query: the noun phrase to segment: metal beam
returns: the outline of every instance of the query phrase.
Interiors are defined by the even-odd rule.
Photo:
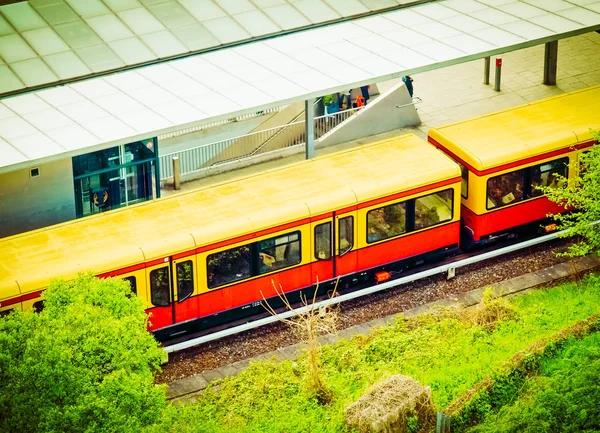
[[[544,75],[543,84],[548,85],[556,85],[557,67],[558,45],[558,40],[545,43],[544,71]]]
[[[315,137],[314,130],[315,108],[314,110],[315,99],[306,99],[305,102],[305,132],[306,138],[305,143],[306,155],[306,159],[312,159],[315,155]]]

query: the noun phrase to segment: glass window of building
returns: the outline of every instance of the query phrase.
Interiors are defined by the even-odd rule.
[[[149,200],[160,195],[157,185],[157,167],[158,159],[154,140],[145,140],[73,157],[73,163],[74,185],[77,217],[82,217],[125,206]]]

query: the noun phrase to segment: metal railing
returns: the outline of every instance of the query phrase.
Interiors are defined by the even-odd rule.
[[[245,120],[266,114],[278,112],[286,108],[287,104],[282,106],[274,107],[259,111],[255,113],[247,113],[242,115],[227,119],[211,122],[194,127],[180,130],[158,136],[158,140],[162,140],[179,136],[199,131],[203,129],[209,128],[226,124]]]
[[[173,177],[172,157],[178,157],[180,161],[180,174],[184,175],[198,171],[204,168],[254,155],[272,150],[268,143],[277,141],[277,148],[283,148],[304,143],[304,120],[240,136],[203,145],[193,148],[160,156],[160,179],[165,180]]]
[[[169,346],[164,348],[167,353],[173,353],[208,342],[277,322],[281,319],[288,318],[298,314],[302,314],[310,309],[318,310],[319,308],[341,303],[350,300],[432,276],[444,273],[454,273],[455,269],[494,258],[556,239],[561,235],[567,233],[568,229],[559,232],[553,233],[505,247],[473,256],[454,262],[449,263],[404,277],[393,280],[324,300],[308,306],[280,313],[277,317],[271,316],[183,342]]]
[[[174,177],[172,161],[173,157],[179,157],[180,175],[186,175],[216,165],[234,161],[277,150],[299,145],[304,145],[306,140],[305,131],[305,121],[302,120],[252,133],[203,145],[193,148],[160,156],[160,179],[165,181]],[[360,107],[321,116],[315,118],[315,140],[321,138],[338,127],[364,107]]]

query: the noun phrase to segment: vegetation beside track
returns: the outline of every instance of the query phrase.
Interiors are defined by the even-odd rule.
[[[323,376],[333,396],[330,404],[322,405],[309,395],[305,386],[306,358],[301,358],[296,362],[267,361],[254,364],[238,376],[225,379],[209,386],[194,405],[167,408],[162,423],[150,429],[154,432],[170,431],[193,432],[346,432],[342,410],[364,394],[372,385],[397,374],[407,375],[432,388],[436,408],[444,409],[485,378],[497,371],[518,352],[541,340],[552,341],[552,336],[600,312],[600,276],[591,276],[578,285],[573,283],[516,297],[507,305],[490,303],[494,308],[483,309],[492,316],[486,318],[469,311],[444,311],[407,320],[402,319],[367,336],[361,336],[322,348]]]
[[[469,430],[470,433],[542,433],[563,432],[567,433],[594,432],[600,431],[600,385],[598,381],[600,374],[600,334],[596,332],[579,340],[572,340],[557,352],[554,357],[542,361],[539,375],[530,377],[525,381],[519,393],[521,397],[492,414],[481,424]]]
[[[99,280],[88,273],[70,282],[54,281],[42,295],[46,305],[41,312],[14,312],[0,319],[0,432],[22,433],[45,432],[65,432],[76,433],[119,432],[136,433],[160,419],[165,406],[165,388],[153,385],[153,379],[166,355],[152,336],[146,331],[148,318],[141,300],[131,294],[130,284],[118,278]]]

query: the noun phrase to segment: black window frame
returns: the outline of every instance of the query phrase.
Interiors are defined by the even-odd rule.
[[[206,283],[209,290],[217,289],[228,285],[246,280],[251,278],[265,275],[276,272],[296,266],[302,263],[302,233],[299,229],[285,233],[282,233],[262,240],[230,248],[214,253],[210,254],[206,257],[207,275]],[[261,264],[260,255],[266,248],[261,248],[261,243],[280,238],[287,236],[288,238],[297,234],[297,239],[291,240],[285,244],[289,245],[298,242],[298,262],[266,271],[261,270]],[[210,261],[217,255],[223,255],[237,249],[241,249],[247,247],[247,254],[249,258],[249,268],[247,274],[241,274],[240,277],[225,282],[211,283],[211,279],[212,269],[214,265],[210,265]],[[284,244],[275,244],[267,248],[279,247]]]
[[[190,260],[181,261],[176,263],[175,270],[177,278],[177,302],[180,303],[184,301],[193,295],[194,291],[194,267],[193,260],[189,259]],[[190,277],[189,279],[181,278],[180,275],[180,268],[187,265],[190,265],[189,271]],[[186,288],[185,286],[186,292],[182,294],[182,286],[184,281],[189,283]]]
[[[220,251],[215,253],[209,254],[206,258],[207,280],[207,286],[209,289],[213,289],[250,278],[253,276],[253,262],[252,258],[253,254],[253,244],[243,244],[245,245],[240,245]],[[231,253],[236,250],[247,249],[247,255],[249,260],[248,265],[248,276],[240,272],[239,277],[235,278],[225,282],[213,283],[211,285],[211,274],[214,269],[214,265],[209,262],[217,256],[222,256]]]
[[[170,270],[168,264],[159,268],[154,269],[150,272],[149,276],[150,284],[150,300],[153,305],[157,307],[162,307],[171,305],[171,297],[170,293],[171,281]],[[157,299],[157,289],[153,286],[156,279],[154,276],[156,272],[161,272],[166,271],[167,278],[166,285],[166,290],[160,289],[162,291],[166,292],[166,301],[162,301],[161,299]],[[154,302],[158,300],[160,302]]]
[[[454,188],[448,188],[448,189],[437,191],[424,195],[412,198],[413,204],[413,212],[414,224],[411,231],[415,231],[428,229],[444,223],[451,222],[454,218]],[[417,200],[436,194],[444,193],[449,191],[451,196],[450,199],[451,206],[450,209],[450,218],[445,220],[441,220],[433,224],[423,227],[416,228],[416,204]]]
[[[355,240],[354,237],[354,216],[350,215],[338,219],[338,249],[340,257],[351,251],[354,247]],[[348,246],[344,249],[342,249],[342,231],[341,226],[342,222],[348,220],[350,221],[351,231],[350,229],[351,238]]]
[[[569,175],[569,170],[570,158],[567,156],[563,157],[544,162],[528,167],[529,171],[528,194],[528,198],[535,198],[542,197],[544,194],[540,191],[535,189],[532,183],[533,181],[533,174],[534,170],[539,168],[541,174],[545,173],[540,170],[545,165],[556,163],[560,164],[564,164],[564,176],[567,180]],[[538,192],[538,194],[534,193]]]
[[[461,197],[465,199],[468,199],[469,186],[468,182],[469,178],[469,169],[463,164],[459,162],[458,163],[458,164],[461,170]],[[465,194],[462,193],[463,185],[465,186]]]
[[[302,262],[302,252],[301,231],[297,229],[296,231],[290,232],[261,240],[256,243],[256,247],[257,253],[256,252],[258,266],[256,275],[264,275],[269,273],[278,271],[298,265]],[[285,266],[278,267],[265,270],[261,269],[262,260],[260,260],[260,255],[265,253],[268,249],[280,247],[284,245],[287,247],[295,243],[298,243],[298,261],[294,263],[290,263]],[[287,237],[288,241],[283,243],[278,244],[276,243],[272,246],[263,247],[262,244],[272,241],[277,242],[275,240]],[[291,236],[296,236],[296,239],[289,240]],[[269,256],[273,257],[270,253]],[[277,261],[273,262],[277,264]]]
[[[410,222],[408,216],[410,212],[409,205],[409,201],[402,201],[371,209],[366,213],[366,234],[367,244],[373,244],[382,241],[400,236],[405,234],[409,232],[409,226]],[[393,206],[397,206],[402,204],[404,207],[404,231],[384,237],[373,240],[369,240],[369,231],[370,227],[369,220],[369,213],[376,211],[383,211],[385,214],[385,209]]]
[[[534,169],[539,168],[544,165],[557,162],[562,160],[566,160],[565,167],[565,178],[569,178],[569,169],[571,158],[567,155],[555,159],[549,160],[524,167],[517,168],[516,170],[510,171],[488,178],[486,182],[485,194],[486,210],[492,211],[528,200],[540,198],[546,196],[543,194],[534,195],[533,192],[532,178]],[[489,205],[489,184],[491,180],[507,175],[519,172],[519,171],[523,171],[522,180],[523,178],[522,198],[508,203],[501,203],[491,207]]]
[[[134,296],[137,296],[137,284],[136,277],[134,276],[124,276],[126,277],[122,277],[122,280],[126,281],[130,284],[131,292]]]
[[[380,207],[371,209],[367,211],[366,226],[366,238],[367,244],[373,244],[406,235],[415,231],[426,230],[433,227],[451,222],[455,216],[455,208],[454,197],[455,191],[453,187],[442,190],[429,192],[425,194],[403,201]],[[369,240],[369,222],[368,213],[374,211],[384,209],[390,206],[397,205],[400,204],[405,204],[405,230],[401,233],[393,235],[388,237],[375,240]],[[428,226],[420,228],[416,228],[416,215],[415,211],[416,207],[416,200],[427,197],[434,194],[438,194],[450,191],[451,197],[451,214],[450,219],[444,220]]]
[[[330,260],[332,257],[333,246],[332,239],[332,224],[331,220],[323,223],[319,224],[314,227],[314,237],[315,241],[314,246],[314,258],[318,260]],[[321,235],[317,233],[317,230],[322,228],[327,225],[328,241],[328,250],[324,252],[326,253],[326,257],[319,257],[319,249],[320,245],[317,237]],[[321,232],[325,234],[325,231]]]
[[[511,205],[521,202],[527,199],[527,190],[529,189],[528,184],[527,178],[528,174],[528,167],[520,168],[519,169],[507,172],[488,178],[486,182],[485,196],[486,210],[494,210]],[[500,177],[505,176],[511,175],[520,172],[518,171],[522,171],[521,180],[522,178],[522,197],[519,199],[515,198],[514,200],[507,203],[502,203],[502,200],[500,198],[500,203],[495,205],[491,207],[489,206],[490,196],[489,192],[490,188],[490,181],[491,181]],[[507,194],[500,197],[505,197],[508,193]]]

